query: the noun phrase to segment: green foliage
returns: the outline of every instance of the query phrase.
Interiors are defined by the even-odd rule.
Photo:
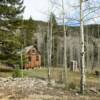
[[[11,68],[0,68],[0,72],[4,72],[5,73],[10,72],[8,73],[13,72],[13,69]]]
[[[17,66],[12,75],[14,78],[19,77],[21,77],[22,76],[20,68]]]
[[[100,78],[100,71],[97,71],[96,69],[95,74],[97,78]]]
[[[24,46],[33,45],[33,43],[34,31],[35,33],[37,29],[37,25],[35,21],[30,17],[30,19],[28,20],[23,20],[22,25],[21,34],[19,35],[23,38],[20,39],[24,41],[23,42]]]
[[[19,37],[15,35],[16,27],[17,29],[20,22],[21,24],[21,21],[19,21],[22,16],[21,15],[22,11],[23,13],[24,7],[22,6],[23,4],[23,0],[1,0],[0,3],[0,23],[1,21],[0,26],[0,41],[2,44],[0,46],[0,57],[1,63],[4,63],[12,65],[16,64],[16,62],[19,58],[19,55],[17,55],[17,50],[20,49],[21,45],[21,42],[19,41]],[[2,30],[1,28],[2,26]]]
[[[14,64],[12,65],[16,64],[16,60],[20,59],[19,58],[19,56],[17,54],[17,49],[19,49],[21,44],[19,42],[17,39],[18,38],[12,35],[8,36],[7,37],[8,33],[5,38],[6,38],[6,40],[2,40],[3,44],[1,45],[1,49],[0,58],[2,63],[10,64]],[[3,37],[3,36],[2,35],[2,37]]]
[[[68,89],[75,89],[76,87],[76,86],[72,81],[70,84],[69,82]]]
[[[0,14],[4,15],[0,17],[2,18],[0,19],[4,18],[4,19],[8,18],[9,19],[13,19],[11,20],[18,18],[18,14],[19,15],[24,11],[24,7],[22,7],[23,1],[24,0],[1,0],[0,3]],[[17,6],[17,7],[16,8],[16,6]]]

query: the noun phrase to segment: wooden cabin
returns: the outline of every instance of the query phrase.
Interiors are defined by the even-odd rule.
[[[32,69],[36,67],[40,67],[41,65],[41,56],[39,51],[37,50],[39,49],[34,48],[36,47],[30,46],[26,48],[26,54],[27,62],[24,66],[24,68],[28,69],[32,68]]]

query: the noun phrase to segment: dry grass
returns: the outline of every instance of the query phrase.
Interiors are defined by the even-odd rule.
[[[23,70],[23,76],[26,77],[34,77],[38,78],[47,79],[48,73],[48,69],[46,68],[42,68],[38,69],[39,68],[35,69]],[[90,72],[86,74],[86,79],[87,87],[91,87],[95,86],[95,87],[99,86],[100,82],[100,78],[97,78],[95,74],[92,72],[91,74]],[[74,72],[68,71],[67,74],[67,82],[69,83],[73,83],[77,86],[79,86],[80,82],[80,73],[78,72]],[[56,80],[54,81],[59,81],[60,82],[62,78],[62,71],[64,71],[60,68],[51,68],[51,79]],[[0,76],[3,77],[8,77],[12,76],[12,69],[6,70],[5,68],[1,70],[1,67],[0,69]]]
[[[66,95],[58,96],[57,95],[53,96],[48,94],[41,95],[37,94],[29,95],[28,97],[24,97],[19,99],[16,99],[16,93],[15,95],[11,95],[7,94],[9,95],[1,94],[0,92],[0,100],[100,100],[100,92],[99,94],[91,93],[87,91],[86,95],[84,96],[79,95],[79,94],[77,95],[77,91],[79,91],[80,81],[80,73],[78,72],[72,72],[68,71],[67,76],[67,80],[68,84],[72,83],[78,88],[74,88],[77,90],[74,91],[73,89],[74,93],[75,94],[76,92],[76,95],[72,95],[74,94],[72,93],[68,93],[72,91],[69,90],[67,94],[66,92]],[[47,72],[48,72],[47,68],[40,68],[42,69],[37,69],[23,70],[23,73],[24,77],[32,77],[44,79],[47,79]],[[96,77],[94,73],[93,72],[91,73],[87,73],[86,75],[86,79],[87,89],[88,89],[92,87],[94,87],[98,89],[99,88],[100,90],[100,80]],[[56,80],[56,82],[61,81],[62,69],[60,68],[52,68],[51,71],[51,79]],[[8,74],[11,75],[11,74],[12,73]]]
[[[48,72],[47,68],[43,68],[39,69],[29,70],[24,70],[23,73],[24,73],[24,77],[34,77],[43,79],[47,79],[47,72]],[[93,87],[95,87],[100,88],[100,81],[93,72],[91,73],[86,73],[86,84],[88,88]],[[68,84],[72,83],[77,87],[81,86],[80,85],[80,73],[78,72],[74,72],[68,71],[67,76],[67,82]],[[60,82],[62,78],[62,69],[60,68],[51,68],[51,79],[55,80],[56,82]]]

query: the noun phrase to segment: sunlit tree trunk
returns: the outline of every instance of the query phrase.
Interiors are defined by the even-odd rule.
[[[51,49],[52,51],[51,45],[52,41],[51,43],[51,33],[50,35],[51,31],[50,26],[48,21],[48,28],[47,41],[47,57],[48,61],[47,59],[48,65],[48,81],[50,84],[51,77],[50,79],[51,73],[51,68],[50,70],[51,64]]]
[[[51,60],[52,54],[52,16],[50,16],[50,20],[48,20],[48,28],[47,41],[47,50],[48,64],[48,81],[50,84],[51,78],[51,68],[50,68],[52,64],[52,58]],[[48,9],[48,13],[51,15],[50,9]],[[49,5],[49,2],[48,3]]]
[[[63,63],[64,69],[64,78],[63,76],[65,85],[67,85],[67,61],[66,50],[67,52],[66,43],[66,32],[65,21],[64,14],[65,16],[64,11],[64,1],[62,0],[62,4],[63,16],[63,26],[64,38],[64,59]]]
[[[83,9],[82,5],[83,7],[82,3],[83,5],[83,0],[80,0],[80,27],[81,41],[81,74],[80,87],[81,93],[84,94],[86,82],[84,81],[86,81],[85,78],[85,56],[84,43],[84,29],[83,16]]]

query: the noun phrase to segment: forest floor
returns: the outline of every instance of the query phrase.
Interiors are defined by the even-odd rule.
[[[79,99],[86,100],[99,100],[100,98],[100,90],[95,87],[89,88],[88,89],[88,90],[84,96],[80,95],[79,91],[76,89],[70,89],[68,90],[64,89],[63,85],[55,83],[52,79],[52,81],[51,85],[48,85],[48,84],[47,80],[45,80],[34,78],[0,78],[0,100],[81,100]]]
[[[48,85],[47,74],[47,69],[45,68],[40,68],[42,69],[26,70],[21,71],[23,75],[22,76],[24,77],[16,78],[11,77],[11,73],[12,74],[10,71],[6,73],[6,78],[0,77],[0,96],[0,100],[82,100],[100,100],[100,78],[97,78],[94,73],[87,73],[86,76],[87,76],[86,83],[87,83],[86,88],[86,92],[84,96],[79,93],[80,73],[78,72],[68,72],[68,81],[67,79],[68,84],[68,88],[65,87],[63,83],[62,85],[61,78],[61,69],[55,68],[52,69],[51,78],[51,85]],[[0,75],[3,73],[3,77],[4,75],[4,71]]]

